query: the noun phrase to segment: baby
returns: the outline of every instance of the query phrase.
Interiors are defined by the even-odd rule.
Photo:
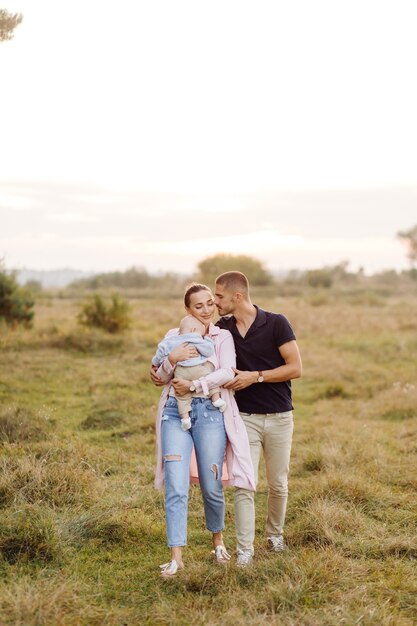
[[[214,353],[214,342],[208,337],[204,337],[205,327],[201,322],[189,314],[180,321],[179,335],[171,335],[164,338],[158,345],[156,353],[152,359],[152,364],[159,367],[173,349],[184,342],[194,345],[199,353],[197,357],[178,362],[175,368],[175,376],[191,382],[207,375],[214,371],[214,365],[207,359]],[[196,388],[191,383],[189,392],[181,396],[175,395],[181,420],[181,428],[185,431],[191,428],[191,420],[190,415],[192,399]],[[217,387],[209,390],[209,396],[214,406],[223,412],[226,406],[226,402],[220,398],[220,389]]]

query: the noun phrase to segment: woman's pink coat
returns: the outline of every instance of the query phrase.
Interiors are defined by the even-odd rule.
[[[227,405],[223,415],[227,439],[225,461],[223,468],[222,480],[224,485],[230,485],[254,491],[255,487],[254,471],[251,459],[249,443],[246,428],[240,414],[232,391],[221,388],[221,397],[225,400]],[[223,385],[235,376],[232,368],[236,367],[236,359],[233,339],[230,332],[210,324],[208,335],[214,342],[215,349],[213,357],[208,358],[216,368],[213,372],[196,383],[196,391],[207,394],[207,389]],[[155,480],[155,488],[162,488],[164,483],[164,469],[162,457],[161,438],[161,421],[175,367],[174,368],[167,358],[157,371],[157,375],[166,383],[159,402],[156,419],[156,450],[157,458]],[[198,474],[195,456],[193,451],[190,467],[190,480],[194,483],[198,482]],[[178,334],[178,329],[172,329],[168,334]]]

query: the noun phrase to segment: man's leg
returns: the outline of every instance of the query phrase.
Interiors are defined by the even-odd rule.
[[[242,551],[252,554],[255,534],[255,519],[254,492],[240,488],[236,488],[234,498],[235,526],[238,552]],[[258,478],[258,468],[262,445],[263,438],[264,420],[263,416],[241,413],[241,416],[245,424],[249,439],[251,455],[255,477],[255,484],[257,484]]]
[[[266,530],[268,537],[279,537],[283,534],[288,494],[288,477],[293,427],[293,420],[292,411],[282,413],[277,413],[266,418],[264,442],[264,450],[268,488],[268,512]]]

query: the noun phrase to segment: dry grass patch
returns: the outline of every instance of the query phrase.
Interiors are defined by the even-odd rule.
[[[49,579],[35,580],[25,577],[9,585],[0,587],[0,600],[1,624],[5,626],[115,626],[122,623],[117,611],[97,605],[93,594],[89,595],[87,600],[84,594],[85,589],[78,583],[58,577]]]
[[[293,545],[313,545],[321,547],[333,545],[340,545],[346,536],[352,538],[356,533],[360,533],[366,527],[366,523],[362,516],[354,507],[343,505],[324,499],[319,498],[312,501],[309,506],[303,509],[298,509],[297,515],[295,520],[291,526],[288,537]]]
[[[52,461],[47,457],[37,458],[32,455],[22,457],[0,458],[0,502],[2,506],[13,504],[30,503],[46,503],[50,506],[58,507],[81,503],[88,504],[97,496],[98,484],[96,475],[87,466],[79,464],[77,460],[61,463]]]
[[[27,409],[15,406],[7,406],[2,408],[0,415],[0,443],[13,443],[34,442],[47,439],[48,435],[48,430],[55,424],[46,415],[39,413],[35,414]]]
[[[119,352],[123,350],[127,347],[128,343],[126,336],[121,336],[112,334],[96,329],[85,330],[75,329],[74,330],[64,334],[59,333],[54,335],[45,341],[45,347],[51,347],[66,350],[72,350],[83,353],[106,353]]]
[[[101,410],[97,410],[91,413],[81,422],[80,427],[85,430],[91,430],[112,429],[124,423],[126,419],[126,416],[118,410],[110,409],[103,409]]]
[[[48,563],[61,557],[61,548],[54,516],[51,510],[37,505],[27,505],[22,507],[9,509],[2,514],[2,523],[0,527],[0,555],[6,562],[12,563],[32,561]]]

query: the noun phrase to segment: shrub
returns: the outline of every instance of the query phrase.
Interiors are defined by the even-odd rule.
[[[318,287],[329,288],[333,285],[333,275],[330,269],[322,268],[324,269],[310,270],[307,273],[307,281],[310,286],[316,288]]]
[[[111,303],[107,303],[99,294],[95,294],[92,299],[84,303],[80,312],[77,317],[79,323],[86,326],[91,327],[100,328],[110,333],[115,333],[120,332],[130,327],[131,323],[130,308],[129,304],[117,294],[113,294],[111,298]]]
[[[13,327],[22,324],[27,327],[31,326],[33,322],[34,312],[33,313],[34,300],[30,291],[19,286],[14,273],[7,273],[0,262],[0,320],[2,319],[9,325]]]
[[[43,288],[42,283],[38,280],[32,279],[25,282],[25,288],[33,294],[38,294],[42,292]]]

